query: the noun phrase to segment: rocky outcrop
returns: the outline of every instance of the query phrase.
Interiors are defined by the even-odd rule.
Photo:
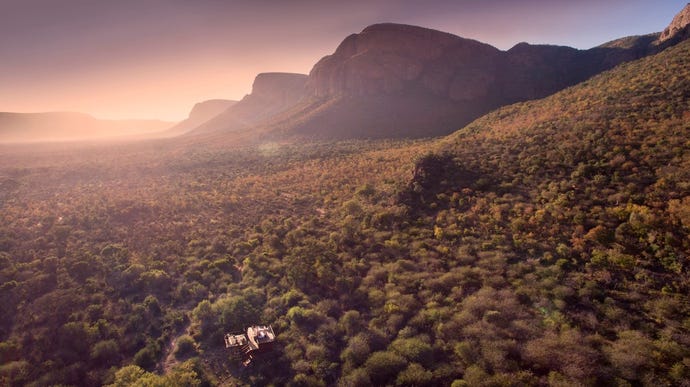
[[[676,15],[669,26],[662,32],[660,37],[658,41],[663,42],[681,34],[688,36],[688,25],[690,25],[690,3],[688,3],[681,12]]]
[[[434,136],[450,133],[492,109],[510,103],[543,97],[575,84],[628,58],[607,56],[604,52],[595,53],[564,47],[522,43],[505,52],[484,43],[421,27],[388,23],[374,25],[346,38],[332,55],[326,56],[315,65],[309,75],[308,89],[312,97],[339,101],[300,125],[294,131],[315,136],[338,137]]]
[[[312,94],[317,97],[387,95],[399,93],[424,92],[459,104],[483,102],[485,106],[495,107],[507,103],[542,97],[583,80],[626,59],[635,59],[638,55],[620,56],[608,56],[566,47],[521,43],[505,52],[486,44],[426,28],[388,23],[375,25],[365,28],[361,33],[351,35],[342,42],[333,54],[325,57],[316,64],[310,74],[308,85]]]
[[[244,98],[246,99],[259,98],[279,104],[290,104],[302,98],[305,94],[305,85],[307,80],[307,76],[303,74],[287,73],[261,73],[255,78],[252,89],[252,93]]]
[[[318,97],[388,94],[404,91],[412,86],[420,86],[433,94],[459,100],[472,98],[477,94],[487,94],[494,79],[490,73],[492,65],[500,54],[499,50],[483,43],[458,37],[450,34],[420,27],[387,23],[374,25],[364,29],[361,33],[351,35],[344,40],[332,55],[325,57],[316,64],[310,73],[309,86],[312,93]]]

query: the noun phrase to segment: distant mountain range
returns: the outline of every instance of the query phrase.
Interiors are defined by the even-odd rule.
[[[346,38],[333,53],[316,63],[309,75],[270,73],[257,76],[252,93],[217,116],[189,132],[188,136],[205,135],[227,136],[239,140],[259,140],[297,137],[315,139],[406,137],[425,137],[449,134],[495,108],[517,102],[541,98],[578,83],[619,64],[657,53],[687,38],[690,19],[687,6],[662,33],[622,38],[587,50],[579,50],[568,47],[520,43],[505,52],[484,43],[421,27],[396,24],[376,24]]]
[[[102,120],[83,113],[68,112],[20,113],[0,112],[0,142],[66,141],[77,140],[110,138],[115,137],[148,135],[168,129],[173,123],[156,120]]]
[[[580,50],[569,47],[520,43],[505,52],[485,43],[422,27],[389,23],[373,25],[344,39],[334,52],[316,63],[309,75],[285,73],[261,73],[254,80],[252,92],[240,101],[212,100],[196,104],[187,119],[175,125],[159,121],[123,121],[101,120],[80,113],[0,113],[0,141],[57,141],[165,131],[164,136],[184,135],[186,140],[215,142],[222,139],[224,143],[258,142],[268,140],[427,137],[449,134],[492,110],[512,103],[545,97],[623,63],[655,54],[690,37],[690,10],[689,6],[678,14],[663,32],[646,35],[621,38],[587,50]]]

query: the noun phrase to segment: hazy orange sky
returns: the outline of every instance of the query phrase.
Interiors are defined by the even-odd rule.
[[[449,1],[368,0],[362,1],[295,0],[291,1],[250,0],[0,0],[0,111],[24,112],[75,111],[89,113],[100,118],[150,118],[177,120],[185,118],[194,103],[213,98],[240,99],[250,91],[253,79],[259,72],[280,71],[307,73],[318,59],[333,52],[341,40],[371,24],[381,22],[399,22],[437,29],[472,38],[506,49],[521,41],[555,44],[586,48],[620,37],[661,31],[685,5],[687,1],[593,0],[461,0]]]

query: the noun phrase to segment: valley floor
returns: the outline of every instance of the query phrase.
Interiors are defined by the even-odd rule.
[[[3,305],[0,377],[4,384],[128,385],[133,383],[249,385],[289,384],[509,385],[622,383],[628,381],[681,383],[689,373],[687,280],[671,273],[684,273],[684,258],[672,252],[687,249],[687,239],[665,227],[650,235],[649,227],[664,227],[653,209],[625,203],[608,209],[614,218],[628,220],[611,235],[573,213],[572,197],[557,192],[573,184],[535,186],[497,180],[498,173],[479,175],[464,170],[451,158],[437,155],[438,141],[356,141],[206,150],[177,147],[173,141],[123,146],[49,147],[30,153],[15,148],[2,150],[0,197],[4,221],[0,229],[0,269]],[[276,350],[244,368],[229,359],[221,337],[256,323],[272,324],[279,338]],[[634,270],[645,255],[633,255],[627,250],[594,248],[610,238],[638,238],[641,229],[670,255],[660,255],[659,270],[653,262]],[[161,360],[170,365],[162,375],[154,373]]]

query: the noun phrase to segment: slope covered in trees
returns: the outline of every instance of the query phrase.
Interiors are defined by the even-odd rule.
[[[444,140],[437,149],[418,163],[415,179],[403,198],[414,209],[418,220],[425,223],[454,248],[480,244],[487,254],[503,255],[504,278],[497,284],[486,284],[487,290],[515,295],[526,313],[534,313],[543,320],[537,337],[515,339],[518,369],[531,362],[529,369],[543,380],[611,384],[623,381],[646,384],[680,383],[686,378],[690,343],[689,285],[690,135],[690,46],[687,42],[656,56],[625,65],[546,99],[514,105],[489,114]],[[495,373],[493,367],[483,367],[482,372]]]
[[[491,113],[445,139],[411,142],[266,143],[260,146],[190,148],[172,140],[117,146],[0,148],[0,306],[0,385],[345,385],[683,385],[690,377],[690,317],[688,263],[690,249],[690,43],[685,42],[660,54],[622,66],[543,100],[513,105]],[[244,369],[228,358],[221,335],[258,323],[272,325],[277,335],[276,350]],[[172,350],[179,363],[163,375],[161,363]],[[168,345],[177,336],[177,349]]]

